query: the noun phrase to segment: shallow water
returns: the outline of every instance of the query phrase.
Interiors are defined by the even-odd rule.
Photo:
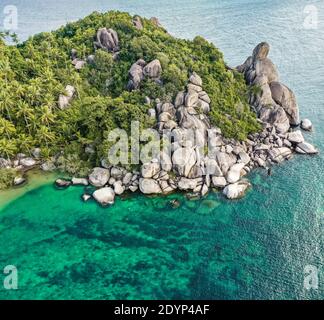
[[[115,206],[103,209],[92,202],[85,204],[81,202],[82,188],[72,188],[65,191],[55,191],[51,184],[30,191],[16,200],[0,206],[0,270],[9,263],[17,266],[19,273],[19,291],[8,291],[0,288],[0,298],[52,299],[113,299],[150,298],[171,299],[176,298],[247,299],[324,299],[323,272],[324,268],[323,245],[324,179],[323,158],[321,154],[315,157],[297,156],[291,161],[275,167],[270,178],[261,170],[253,173],[250,178],[254,186],[244,199],[232,202],[225,200],[219,193],[212,193],[205,199],[198,201],[187,201],[181,194],[162,198],[149,198],[139,195],[117,200]],[[294,90],[298,98],[302,117],[309,117],[315,125],[316,131],[306,137],[323,151],[324,87],[324,1],[312,1],[318,7],[319,23],[317,30],[308,30],[303,27],[304,7],[309,1],[176,1],[161,1],[158,8],[147,1],[62,1],[34,1],[31,7],[26,0],[17,0],[19,15],[19,34],[22,39],[36,32],[53,29],[69,20],[79,18],[95,10],[119,9],[148,16],[157,16],[170,32],[176,36],[192,38],[199,33],[212,41],[223,51],[227,62],[231,65],[242,63],[259,41],[267,40],[272,46],[271,57],[280,70],[282,81]],[[319,290],[304,290],[304,267],[311,264],[319,269]],[[173,210],[169,203],[174,198],[180,199],[181,207]]]

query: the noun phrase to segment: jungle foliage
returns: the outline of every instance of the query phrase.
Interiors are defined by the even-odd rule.
[[[150,20],[142,19],[144,27],[141,31],[134,27],[132,21],[133,17],[126,13],[117,12],[99,13],[95,12],[82,20],[68,24],[54,32],[37,34],[24,42],[13,45],[5,44],[4,35],[0,33],[0,156],[8,158],[15,156],[19,152],[28,153],[35,147],[41,147],[43,157],[48,158],[63,150],[62,168],[71,167],[71,163],[78,162],[86,166],[98,162],[107,147],[104,141],[109,131],[118,127],[130,131],[130,122],[137,119],[145,128],[155,125],[147,115],[149,106],[145,104],[145,96],[171,101],[179,91],[184,89],[191,72],[195,71],[203,78],[204,88],[212,99],[210,116],[212,123],[221,128],[225,136],[244,140],[249,133],[259,130],[259,125],[247,102],[247,87],[241,75],[227,69],[221,52],[212,44],[201,37],[197,37],[191,41],[172,37],[163,28],[155,26]],[[163,68],[162,78],[163,86],[149,80],[143,81],[140,89],[129,93],[126,89],[129,68],[141,57],[148,62],[156,58],[160,60]],[[114,61],[111,54],[102,50],[94,51],[93,40],[97,30],[102,27],[113,28],[118,32],[121,49],[118,60]],[[67,110],[58,109],[58,98],[68,83],[76,88],[76,96]],[[91,54],[95,55],[95,63],[86,65],[81,71],[77,71],[72,64],[70,54],[72,49],[76,49],[80,58],[84,59]],[[84,152],[84,148],[91,144],[96,152],[89,155]]]

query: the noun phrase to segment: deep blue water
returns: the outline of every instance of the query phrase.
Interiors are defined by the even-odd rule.
[[[208,199],[192,203],[178,196],[182,204],[178,210],[170,208],[167,198],[151,199],[140,196],[117,202],[113,208],[103,210],[94,204],[84,205],[78,200],[82,190],[75,189],[61,196],[49,186],[35,190],[0,210],[0,242],[9,244],[0,248],[0,265],[16,264],[21,272],[21,288],[14,293],[0,290],[0,298],[145,298],[298,299],[323,299],[324,241],[323,235],[324,185],[323,155],[312,157],[297,156],[291,161],[274,168],[273,176],[269,177],[262,171],[254,173],[251,178],[253,186],[247,197],[237,202],[227,201],[218,194],[209,194]],[[237,1],[160,1],[158,6],[149,1],[48,1],[34,0],[6,1],[0,0],[0,8],[8,3],[17,5],[19,26],[17,33],[22,40],[35,33],[52,30],[65,23],[85,16],[93,11],[122,10],[148,17],[157,16],[170,33],[178,37],[191,38],[199,34],[213,42],[224,52],[225,60],[232,66],[242,63],[260,41],[268,41],[272,47],[270,56],[278,67],[283,82],[293,89],[298,99],[302,118],[311,118],[316,131],[305,136],[323,152],[324,125],[324,1]],[[319,289],[308,291],[303,287],[304,267],[313,264],[319,271]],[[315,5],[318,13],[318,29],[304,28],[304,7],[309,4]]]

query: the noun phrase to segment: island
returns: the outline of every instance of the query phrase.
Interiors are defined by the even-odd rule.
[[[22,43],[6,44],[6,33],[0,36],[0,189],[21,185],[26,181],[25,172],[33,168],[45,171],[61,171],[64,177],[55,181],[57,188],[62,189],[75,185],[85,186],[83,201],[93,198],[103,206],[114,204],[115,197],[128,192],[141,192],[148,195],[161,195],[179,191],[187,193],[188,197],[204,197],[212,188],[221,190],[228,199],[242,198],[250,186],[247,176],[255,168],[265,168],[271,175],[271,166],[290,159],[294,154],[317,154],[318,150],[305,140],[301,130],[312,131],[312,123],[309,119],[300,120],[298,106],[294,92],[281,82],[276,66],[269,58],[270,45],[266,42],[258,44],[244,63],[236,67],[230,67],[225,63],[223,55],[216,46],[199,36],[191,40],[178,39],[169,34],[156,17],[148,19],[126,13],[112,11],[107,13],[96,12],[81,20],[66,25],[56,31],[38,34]]]

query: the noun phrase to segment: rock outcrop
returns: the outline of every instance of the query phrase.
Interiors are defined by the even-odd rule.
[[[101,49],[105,50],[109,52],[115,53],[119,51],[119,40],[118,35],[116,31],[112,29],[102,28],[100,28],[97,32],[96,38],[94,43],[95,49]]]
[[[252,55],[245,62],[245,63],[237,67],[236,70],[244,74],[247,84],[250,85],[255,86],[257,90],[250,96],[250,102],[256,111],[261,120],[275,126],[276,130],[280,133],[286,133],[289,129],[290,125],[299,125],[299,112],[298,107],[294,93],[286,86],[279,82],[279,75],[275,66],[268,57],[270,47],[268,43],[262,41],[254,50]]]
[[[139,89],[141,81],[143,81],[146,77],[150,79],[159,83],[162,72],[162,67],[160,61],[156,59],[156,60],[151,61],[150,63],[146,63],[143,59],[140,59],[134,63],[131,67],[129,71],[129,81],[127,87],[127,89],[131,91]]]

